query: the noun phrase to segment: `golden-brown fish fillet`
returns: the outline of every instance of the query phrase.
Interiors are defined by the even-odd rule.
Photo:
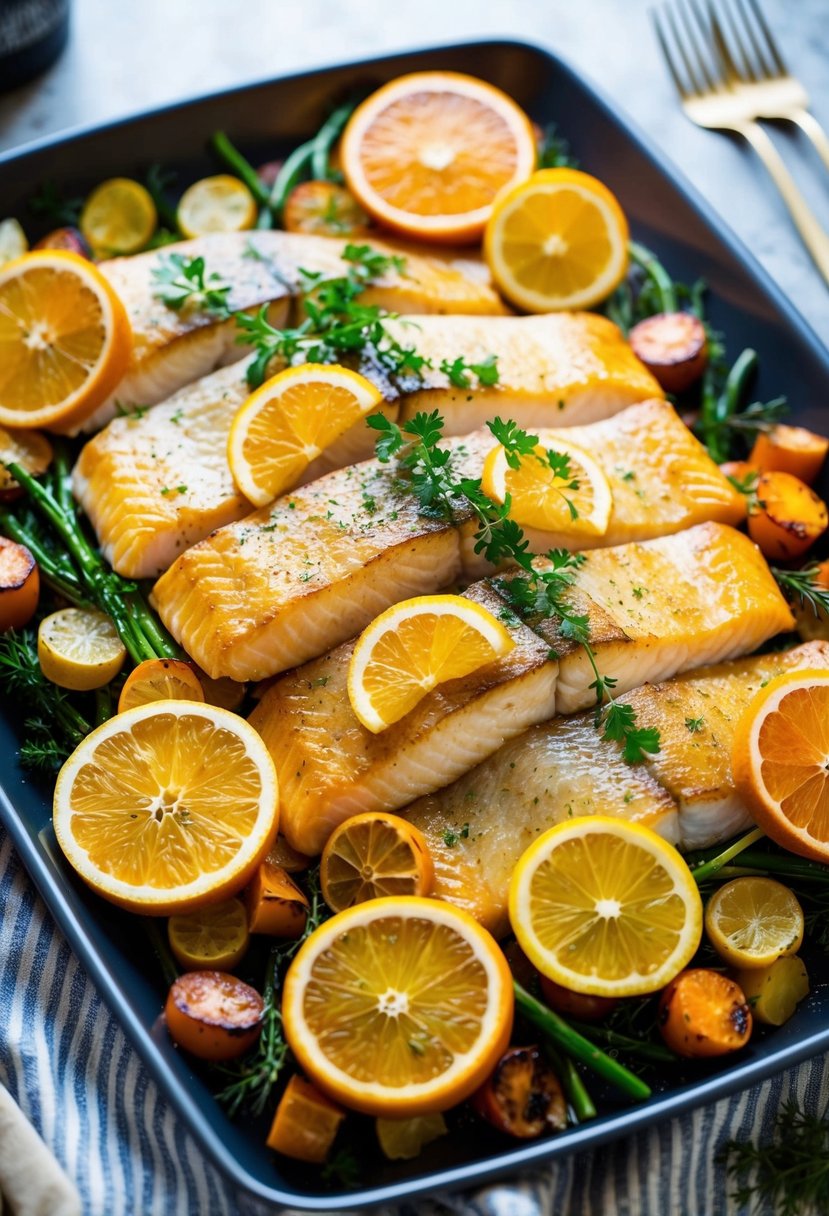
[[[420,515],[413,495],[398,485],[392,468],[372,462],[330,474],[237,522],[223,528],[182,554],[154,586],[153,601],[166,625],[188,653],[211,677],[228,676],[239,681],[262,679],[318,655],[357,633],[388,605],[416,594],[429,594],[451,583],[460,572],[459,533],[454,523]]]
[[[83,430],[95,430],[116,413],[115,404],[150,406],[218,367],[243,357],[244,348],[238,345],[235,320],[224,321],[202,309],[171,309],[159,299],[153,274],[171,253],[204,258],[206,276],[215,275],[232,286],[226,302],[233,312],[252,310],[269,303],[271,324],[282,327],[289,318],[291,301],[308,283],[299,272],[306,270],[329,276],[343,275],[348,267],[341,257],[345,240],[285,232],[280,230],[209,235],[157,250],[101,263],[101,269],[126,305],[133,332],[134,346],[130,367],[112,397],[84,425]],[[468,259],[454,264],[451,255],[413,253],[406,249],[404,273],[392,269],[364,292],[360,301],[404,313],[504,313],[505,307],[485,276],[470,273]],[[386,255],[399,252],[390,243],[371,240],[371,248]]]
[[[73,493],[91,521],[103,553],[115,570],[129,578],[157,577],[185,550],[215,529],[251,514],[253,507],[235,486],[225,452],[232,418],[248,394],[243,377],[234,364],[201,379],[147,413],[116,418],[84,446],[73,471]]]
[[[677,536],[605,550],[604,576],[616,587],[617,604],[605,598],[587,559],[567,594],[569,602],[590,618],[592,643],[600,672],[616,679],[615,694],[707,662],[748,652],[777,632],[791,627],[791,615],[763,561],[748,538],[724,525],[702,525]],[[337,822],[362,809],[398,809],[420,795],[439,789],[458,774],[458,759],[487,748],[493,736],[487,699],[475,700],[476,674],[464,681],[465,712],[463,726],[449,718],[440,745],[430,748],[426,761],[408,762],[409,749],[420,741],[418,710],[378,737],[365,730],[353,715],[346,691],[347,669],[354,644],[350,643],[278,680],[263,698],[252,720],[268,742],[280,779],[283,832],[296,849],[313,852]],[[544,644],[540,652],[559,659],[554,710],[564,713],[590,704],[596,695],[590,687],[594,677],[581,647],[562,639],[550,621],[532,621],[533,632]],[[711,563],[728,567],[738,585],[722,593],[721,604],[712,603]],[[653,584],[650,606],[640,614],[633,590],[655,571],[673,581]],[[431,715],[453,694],[450,683],[422,702]],[[336,722],[337,770],[332,778],[331,748],[321,743],[330,722]],[[487,579],[466,592],[477,596],[493,584]],[[508,586],[509,579],[494,580],[496,589]]]
[[[661,752],[635,768],[623,762],[618,745],[602,739],[594,726],[592,713],[557,719],[535,727],[511,741],[452,785],[419,800],[400,812],[425,834],[436,868],[433,894],[465,908],[497,935],[507,932],[507,893],[512,872],[522,853],[542,832],[572,816],[598,814],[617,816],[649,826],[683,849],[702,848],[728,839],[752,823],[734,790],[730,757],[735,723],[757,689],[776,674],[794,668],[829,667],[829,644],[816,642],[782,652],[725,663],[630,692],[619,700],[634,707],[638,724],[660,729]]]
[[[184,549],[253,510],[234,489],[225,453],[231,421],[246,394],[243,363],[207,376],[140,418],[117,419],[86,444],[75,468],[73,491],[89,517],[107,557],[118,572],[128,577],[154,577],[166,570]],[[614,504],[606,535],[585,538],[587,546],[608,546],[675,532],[707,519],[736,524],[745,516],[745,498],[730,484],[666,401],[654,401],[632,406],[608,420],[572,430],[574,440],[596,455],[609,480]],[[496,443],[488,429],[449,441],[459,475],[480,477],[486,455]],[[490,569],[482,555],[475,553],[474,521],[461,527],[461,559],[465,578],[483,577]],[[533,552],[541,553],[555,547],[573,547],[574,536],[524,528]],[[540,430],[539,437],[550,448],[571,432]],[[347,434],[335,446],[347,464],[349,452]]]
[[[347,676],[353,641],[277,680],[265,694],[249,720],[261,734],[278,766],[282,830],[293,845],[312,855],[319,852],[335,826],[356,812],[400,805],[400,789],[430,789],[460,775],[509,738],[554,713],[557,666],[542,641],[508,612],[506,603],[488,583],[482,581],[465,593],[504,621],[516,643],[510,654],[465,678],[452,681],[430,692],[405,719],[377,735],[366,731],[352,713],[347,693]]]

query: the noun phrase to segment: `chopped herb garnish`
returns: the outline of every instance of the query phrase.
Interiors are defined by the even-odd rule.
[[[228,319],[231,315],[227,299],[231,286],[216,273],[207,273],[204,257],[190,257],[176,252],[160,255],[157,265],[151,273],[155,285],[153,295],[174,311],[188,310],[204,312],[221,319]]]
[[[471,375],[476,376],[480,385],[485,386],[492,386],[499,382],[499,371],[497,365],[497,356],[493,354],[482,361],[477,363],[469,363],[464,358],[459,357],[451,361],[447,359],[442,360],[440,370],[448,377],[451,384],[456,388],[471,388]]]
[[[704,717],[695,718],[689,717],[685,719],[685,725],[691,734],[700,732],[704,726]]]

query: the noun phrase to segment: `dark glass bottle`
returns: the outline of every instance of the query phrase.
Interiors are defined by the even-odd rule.
[[[5,91],[26,82],[50,66],[64,48],[68,37],[70,0],[0,0],[0,91]]]

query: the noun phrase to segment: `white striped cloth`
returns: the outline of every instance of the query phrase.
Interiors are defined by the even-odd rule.
[[[0,1078],[82,1193],[85,1216],[262,1216],[276,1209],[236,1196],[201,1153],[164,1100],[36,894],[5,833],[0,828]],[[829,1057],[820,1057],[745,1093],[589,1152],[570,1156],[527,1177],[467,1195],[407,1204],[398,1210],[383,1209],[379,1216],[639,1216],[734,1216],[739,1208],[728,1198],[729,1185],[714,1155],[730,1138],[758,1138],[768,1132],[780,1103],[793,1096],[810,1112],[824,1111],[829,1100]],[[763,1216],[763,1209],[754,1207],[751,1216]]]

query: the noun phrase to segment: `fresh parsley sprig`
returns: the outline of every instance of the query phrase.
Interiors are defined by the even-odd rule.
[[[174,311],[204,312],[219,319],[229,319],[232,314],[227,300],[232,286],[223,280],[219,274],[207,272],[204,256],[190,257],[177,252],[161,255],[152,273],[154,285],[153,295]]]
[[[403,481],[416,496],[422,512],[431,516],[438,514],[448,519],[471,512],[476,520],[475,550],[497,567],[509,562],[519,567],[518,573],[498,579],[498,585],[511,603],[524,617],[556,617],[562,636],[584,647],[595,677],[591,685],[597,698],[596,725],[603,728],[603,737],[620,743],[625,760],[633,765],[659,750],[659,731],[637,727],[634,709],[611,700],[616,678],[600,673],[590,639],[589,617],[575,610],[567,598],[585,556],[562,550],[551,550],[541,559],[534,559],[524,532],[509,515],[509,496],[503,504],[494,503],[483,491],[480,479],[458,477],[453,468],[450,450],[440,446],[445,422],[437,409],[430,414],[420,413],[400,426],[383,415],[368,416],[367,423],[380,433],[376,441],[377,458],[385,463],[396,457]],[[508,459],[520,460],[522,455],[535,454],[539,439],[522,431],[513,421],[496,420],[487,424],[492,433],[508,450]]]
[[[448,378],[452,386],[463,389],[469,388],[472,384],[471,375],[475,376],[481,386],[493,386],[499,382],[500,375],[497,363],[497,355],[491,354],[482,361],[475,363],[467,362],[462,356],[453,360],[443,359],[440,365],[440,369]]]

